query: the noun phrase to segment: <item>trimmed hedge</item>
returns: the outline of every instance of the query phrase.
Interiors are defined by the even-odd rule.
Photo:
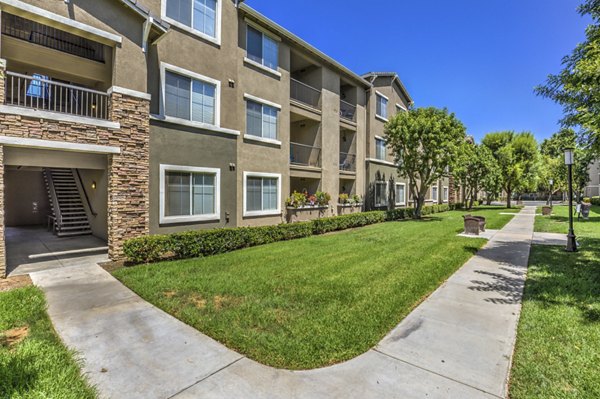
[[[219,254],[241,249],[275,242],[295,239],[384,222],[410,219],[414,217],[414,208],[399,208],[394,210],[384,211],[373,211],[318,219],[311,221],[270,226],[252,227],[226,228],[210,230],[192,231],[162,235],[149,235],[127,240],[124,244],[124,252],[129,262],[136,264],[157,262],[162,260],[194,258]],[[456,205],[440,204],[442,205],[425,206],[422,210],[422,216],[456,209]]]
[[[593,206],[594,205],[600,206],[600,196],[595,196],[591,198],[591,202]]]

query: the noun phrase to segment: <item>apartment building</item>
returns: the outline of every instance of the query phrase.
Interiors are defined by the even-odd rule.
[[[589,181],[584,191],[584,196],[589,197],[600,196],[600,158],[591,163],[589,170]]]
[[[90,234],[107,241],[111,259],[121,259],[123,241],[134,236],[210,228],[276,224],[288,221],[297,210],[287,209],[285,199],[293,192],[327,192],[333,197],[329,206],[306,210],[309,218],[335,215],[343,211],[337,206],[339,194],[357,194],[365,199],[364,210],[409,205],[408,183],[397,176],[393,161],[382,140],[384,123],[393,113],[406,111],[413,102],[396,73],[369,73],[361,77],[245,4],[234,0],[1,0],[0,71],[0,166],[0,276],[12,261],[10,245],[5,249],[5,232],[13,233],[24,226],[46,226],[60,237]],[[431,202],[448,201],[447,181],[431,188]]]

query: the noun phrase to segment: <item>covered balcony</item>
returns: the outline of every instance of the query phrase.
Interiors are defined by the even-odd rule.
[[[356,118],[358,95],[358,89],[356,86],[342,78],[340,81],[340,118],[342,122],[349,122],[352,124],[356,123]]]
[[[291,103],[303,107],[317,111],[321,111],[321,89],[323,86],[322,68],[308,57],[302,54],[292,51],[291,55],[290,66],[291,76],[290,93]]]
[[[345,174],[355,174],[357,168],[356,161],[357,163],[356,152],[356,132],[349,129],[341,128],[340,131],[340,144],[339,167],[339,171]]]
[[[53,80],[49,77],[41,74],[28,75],[7,71],[5,75],[5,94],[4,105],[23,107],[44,111],[57,112],[76,116],[108,120],[108,105],[109,99],[107,93]]]

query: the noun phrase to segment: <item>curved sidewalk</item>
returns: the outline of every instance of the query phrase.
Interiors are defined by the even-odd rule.
[[[505,398],[533,230],[535,207],[526,207],[501,230],[459,270],[409,315],[374,348],[362,355],[344,363],[325,368],[306,371],[290,371],[274,369],[257,363],[225,347],[144,301],[98,266],[84,265],[31,274],[34,283],[45,291],[49,306],[49,314],[57,331],[67,345],[80,353],[84,360],[84,371],[104,398],[423,398]]]

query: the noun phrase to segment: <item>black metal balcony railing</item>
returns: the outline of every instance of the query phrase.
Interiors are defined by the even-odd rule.
[[[7,71],[5,78],[5,105],[18,106],[68,114],[99,119],[108,119],[108,93],[97,91],[86,88],[54,81],[42,76],[31,76]]]
[[[321,148],[297,143],[290,143],[290,164],[295,165],[317,167],[321,167]]]
[[[2,34],[9,36],[35,44],[91,60],[100,62],[104,62],[104,45],[89,39],[49,26],[15,15],[4,12],[2,13],[1,28]]]
[[[320,105],[321,91],[311,86],[299,81],[292,78],[291,81],[291,91],[290,95],[292,99],[296,100],[313,108],[319,109]]]
[[[340,100],[340,117],[347,120],[354,122],[355,120],[356,110],[356,106],[353,105],[343,100]]]
[[[356,170],[356,154],[340,152],[339,170],[342,171],[348,171],[355,172]]]

